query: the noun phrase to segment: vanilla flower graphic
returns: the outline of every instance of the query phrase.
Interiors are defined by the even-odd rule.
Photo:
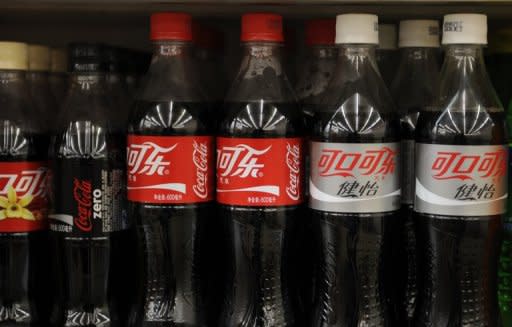
[[[0,196],[0,220],[8,218],[21,218],[27,220],[35,220],[35,218],[31,211],[30,211],[24,207],[29,205],[33,199],[33,195],[26,195],[18,199],[16,192],[12,186],[9,186],[8,191],[7,198],[3,196]]]

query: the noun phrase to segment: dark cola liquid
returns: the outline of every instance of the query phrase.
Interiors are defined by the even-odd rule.
[[[19,233],[0,233],[0,326],[11,326],[40,327],[47,326],[48,310],[48,295],[50,290],[46,283],[49,277],[48,266],[49,253],[47,245],[48,241],[48,234],[47,230]],[[6,133],[0,133],[1,146],[0,161],[5,162],[28,161],[42,161],[46,159],[48,136],[43,134],[17,133],[8,122],[3,121]]]
[[[463,217],[422,214],[415,212],[416,229],[419,258],[419,288],[418,304],[415,317],[415,326],[440,326],[444,327],[461,326],[498,326],[497,283],[497,264],[500,247],[503,215],[472,217]],[[500,112],[476,110],[461,112],[451,111],[451,114],[440,117],[440,112],[422,112],[418,121],[416,142],[462,145],[500,145],[506,143],[505,114]],[[471,131],[465,135],[453,131],[464,130],[464,126],[478,126],[478,134]]]
[[[392,319],[393,274],[395,270],[393,260],[396,232],[400,220],[398,211],[379,213],[338,213],[311,209],[318,246],[316,258],[316,289],[313,318],[310,326],[320,327],[335,326],[339,327],[372,326],[380,326],[391,327],[398,326]],[[362,108],[357,115],[352,113],[344,114],[323,111],[319,106],[315,114],[316,119],[311,140],[318,142],[363,143],[375,143],[398,142],[399,138],[398,120],[388,114],[382,114]],[[371,130],[367,130],[363,133],[358,132],[366,122],[370,122],[363,126],[372,126]]]
[[[129,215],[134,221],[136,232],[136,300],[131,321],[134,326],[161,327],[168,326],[201,326],[214,325],[221,302],[219,291],[222,284],[219,275],[222,264],[222,254],[219,249],[221,227],[216,217],[213,203],[183,204],[146,204],[129,202]],[[179,102],[148,102],[140,100],[136,102],[130,125],[130,134],[151,136],[172,136],[213,135],[213,126],[210,115],[209,105],[205,103]]]
[[[132,298],[128,286],[133,283],[133,265],[134,239],[128,227],[124,210],[126,203],[120,206],[116,194],[112,194],[112,202],[101,204],[112,208],[112,232],[102,232],[96,229],[89,233],[81,233],[75,225],[70,233],[59,231],[54,226],[50,232],[50,245],[52,256],[52,293],[54,297],[51,310],[51,326],[118,327],[126,327]],[[71,193],[64,185],[70,185],[74,179],[90,172],[102,169],[103,174],[117,170],[124,173],[125,143],[125,135],[120,133],[106,135],[94,128],[87,122],[76,122],[80,127],[74,133],[68,129],[65,133],[57,136],[53,145],[53,156],[51,160],[52,176],[53,203],[56,209],[76,206],[76,201],[62,192]],[[92,149],[97,149],[101,154],[100,158],[91,158]],[[62,203],[63,199],[72,203]]]
[[[415,311],[418,291],[417,278],[417,251],[416,236],[414,224],[413,207],[413,203],[408,201],[403,201],[405,188],[411,189],[409,197],[414,198],[414,186],[415,181],[414,170],[415,152],[414,154],[415,128],[419,114],[420,108],[410,108],[407,113],[401,117],[401,167],[402,205],[400,210],[399,221],[400,226],[399,231],[395,237],[397,244],[395,247],[396,251],[393,257],[396,258],[396,268],[394,276],[395,293],[394,304],[398,321],[405,326],[412,320]]]
[[[301,256],[297,229],[299,225],[303,224],[305,207],[301,206],[261,207],[229,206],[219,204],[219,215],[224,221],[225,229],[223,236],[228,263],[226,273],[224,308],[219,326],[258,327],[283,326],[300,326],[305,322],[300,319],[292,301],[298,297],[296,293],[302,285],[298,285],[296,278],[299,274],[298,258]],[[249,103],[226,103],[224,110],[224,114],[218,135],[222,137],[263,138],[294,137],[304,136],[304,131],[301,110],[296,104],[251,102]]]

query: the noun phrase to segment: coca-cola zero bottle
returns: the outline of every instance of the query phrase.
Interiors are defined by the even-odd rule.
[[[129,297],[125,294],[132,268],[128,260],[132,256],[130,235],[126,213],[126,184],[125,167],[126,149],[123,125],[116,117],[115,107],[108,97],[106,82],[106,65],[102,46],[93,44],[73,44],[70,48],[71,85],[61,113],[57,128],[52,140],[50,155],[51,162],[52,208],[50,223],[53,298],[51,316],[51,326],[126,326]]]

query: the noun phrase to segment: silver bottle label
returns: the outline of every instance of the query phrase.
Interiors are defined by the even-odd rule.
[[[505,145],[482,146],[474,145],[444,145],[416,143],[416,173],[415,200],[414,207],[417,212],[432,214],[456,216],[478,216],[503,214],[506,208],[507,190],[507,170],[508,160],[507,149]]]
[[[412,205],[414,200],[415,172],[414,173],[415,153],[414,155],[415,148],[415,144],[414,140],[410,139],[406,139],[401,141],[401,150],[400,148],[401,156],[401,192],[402,190],[401,199],[403,204]]]
[[[310,190],[310,207],[317,210],[336,212],[367,213],[387,212],[396,210],[400,208],[399,151],[399,143],[340,143],[310,142],[311,159]]]

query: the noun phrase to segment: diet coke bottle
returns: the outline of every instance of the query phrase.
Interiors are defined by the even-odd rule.
[[[128,266],[133,242],[130,238],[126,216],[126,186],[125,167],[126,149],[123,125],[116,117],[115,108],[107,96],[106,75],[106,66],[102,47],[94,44],[75,44],[70,47],[71,84],[51,146],[51,157],[52,213],[50,217],[50,231],[52,260],[53,298],[51,314],[51,326],[88,326],[122,327],[126,326],[129,299],[124,289],[132,282],[128,279],[133,268]]]
[[[46,288],[48,277],[46,270],[48,256],[47,245],[47,153],[48,137],[38,119],[40,114],[31,100],[29,88],[25,78],[28,67],[28,48],[26,44],[11,42],[0,42],[0,100],[1,104],[0,117],[1,130],[0,137],[0,326],[23,326],[27,327],[46,326],[46,319],[48,292]]]
[[[337,16],[336,31],[336,43],[339,47],[338,62],[333,78],[326,91],[326,95],[316,109],[310,144],[310,207],[316,223],[319,242],[317,287],[312,326],[393,326],[391,302],[393,263],[393,233],[396,226],[400,204],[399,155],[400,128],[398,118],[390,95],[378,71],[375,59],[375,50],[379,38],[377,16],[365,14],[347,14]]]
[[[479,326],[498,327],[497,268],[503,221],[507,198],[507,168],[508,162],[507,135],[504,110],[490,82],[484,63],[483,48],[487,42],[487,19],[485,15],[473,14],[454,14],[445,16],[443,27],[443,44],[447,47],[440,79],[440,90],[433,103],[421,112],[416,128],[415,200],[414,205],[420,273],[418,301],[414,325],[419,327],[434,326]]]
[[[210,112],[193,67],[191,16],[183,13],[159,13],[151,15],[151,39],[154,45],[154,53],[146,80],[136,99],[128,128],[128,195],[130,216],[136,225],[137,295],[131,322],[135,326],[203,326],[207,323],[205,281],[204,265],[209,259],[205,252],[206,232],[212,232],[207,226],[216,220],[212,204],[214,197],[214,148],[213,127],[209,116]]]
[[[282,17],[274,14],[247,14],[242,17],[242,28],[241,39],[244,44],[244,55],[240,69],[227,98],[217,137],[217,198],[221,218],[225,220],[228,263],[227,280],[221,326],[293,326],[298,323],[290,293],[297,270],[293,268],[294,255],[300,255],[295,246],[296,226],[302,222],[303,145],[304,127],[302,115],[291,86],[286,77],[281,59],[283,40]]]

